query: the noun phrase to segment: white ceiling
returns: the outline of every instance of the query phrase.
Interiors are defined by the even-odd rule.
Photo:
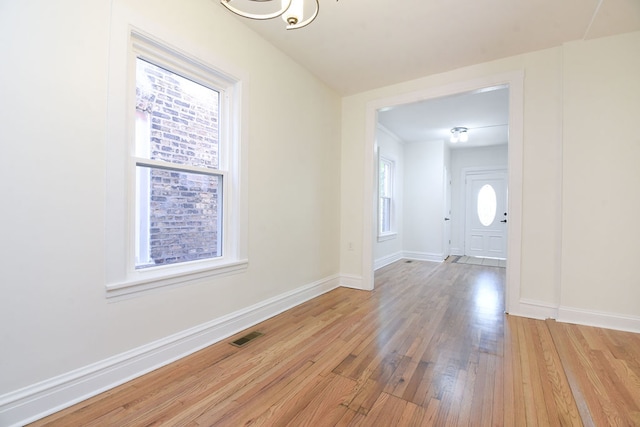
[[[501,87],[482,90],[398,106],[388,109],[383,109],[378,112],[378,123],[405,142],[424,142],[445,140],[449,141],[452,127],[468,127],[469,142],[464,143],[460,142],[449,145],[454,149],[461,148],[499,145],[508,143],[508,120],[509,110],[508,105],[509,93],[507,87]]]
[[[309,70],[341,95],[348,95],[420,77],[527,52],[558,46],[567,41],[593,38],[640,30],[640,0],[359,0],[320,0],[320,11],[317,19],[306,28],[288,31],[284,29],[284,22],[278,18],[266,21],[254,21],[238,17],[247,25]]]
[[[320,11],[317,19],[305,28],[287,31],[282,19],[259,21],[237,18],[305,67],[341,95],[348,95],[462,67],[528,52],[557,46],[570,41],[594,38],[640,30],[640,0],[329,0],[320,0]],[[448,140],[452,126],[469,127],[469,142],[451,147],[456,148],[505,144],[508,137],[508,89],[475,92],[400,106],[379,113],[379,123],[406,142]],[[239,8],[244,0],[232,0]]]

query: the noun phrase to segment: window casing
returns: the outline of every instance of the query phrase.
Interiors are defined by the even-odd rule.
[[[109,79],[117,81],[111,93],[109,118],[116,130],[124,117],[121,138],[113,136],[108,147],[107,196],[113,195],[117,202],[107,205],[107,297],[117,297],[243,269],[247,267],[245,234],[241,228],[246,221],[246,204],[242,204],[241,189],[240,96],[241,82],[203,62],[132,29],[128,39],[126,69],[126,77]],[[113,92],[119,88],[127,94],[124,109],[117,101],[121,94]],[[118,182],[125,197],[116,196]],[[111,64],[112,74],[118,66]],[[120,248],[124,254],[113,253]],[[124,222],[117,217],[124,214]]]
[[[379,240],[384,240],[385,237],[390,237],[395,236],[394,217],[394,172],[395,166],[393,161],[381,156],[379,158],[379,172],[378,177],[379,191],[379,207],[378,234]]]

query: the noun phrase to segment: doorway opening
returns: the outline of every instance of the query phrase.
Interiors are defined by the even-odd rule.
[[[484,221],[490,225],[483,225],[478,214],[478,224],[492,229],[467,236],[467,217],[460,217],[460,204],[476,205],[476,215],[479,211],[477,196],[470,202],[466,193],[460,194],[460,163],[454,168],[450,162],[450,153],[460,148],[451,148],[448,138],[441,133],[466,124],[443,121],[439,139],[424,135],[423,142],[435,141],[440,145],[435,149],[429,148],[442,157],[443,161],[436,186],[440,186],[440,204],[430,213],[438,216],[438,231],[430,227],[434,248],[407,250],[416,256],[408,258],[434,260],[436,256],[441,261],[449,255],[467,255],[467,240],[474,242],[469,248],[476,251],[483,250],[482,256],[509,259],[506,275],[505,304],[507,311],[518,304],[519,294],[522,188],[522,159],[523,73],[516,72],[424,90],[390,98],[380,99],[370,103],[367,110],[367,164],[365,182],[367,207],[364,220],[365,234],[363,245],[363,288],[372,290],[374,274],[374,246],[377,242],[374,224],[378,222],[377,177],[373,165],[379,149],[376,136],[380,117],[404,105],[422,102],[429,104],[452,103],[473,95],[504,92],[507,99],[506,123],[500,123],[508,137],[503,148],[506,166],[496,162],[489,169],[503,169],[503,182],[484,183],[477,188],[479,195],[481,188],[492,188],[483,191],[483,201],[487,196],[491,201],[494,190],[496,201],[493,207],[481,207]],[[498,126],[478,126],[474,133],[473,123],[468,125],[469,142],[473,140],[474,135],[499,131]],[[409,162],[414,160],[421,149],[410,149]],[[418,146],[418,140],[403,143],[410,146]],[[458,109],[464,109],[470,105],[458,103]],[[457,180],[459,185],[447,188]],[[476,179],[475,185],[480,185],[480,177]],[[419,116],[409,120],[422,120]],[[411,237],[421,236],[412,232]],[[495,226],[503,226],[502,232]],[[435,115],[444,110],[439,108]],[[505,196],[508,187],[509,197]],[[491,177],[484,176],[485,181]]]

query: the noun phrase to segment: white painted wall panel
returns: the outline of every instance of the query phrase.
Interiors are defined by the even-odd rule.
[[[410,143],[405,143],[405,160],[404,181],[405,185],[404,226],[405,233],[404,246],[405,251],[442,257],[444,225],[443,221],[443,202],[444,141],[428,141],[430,142]]]
[[[339,273],[340,147],[340,100],[335,93],[300,66],[253,33],[215,1],[168,2],[117,0],[63,0],[54,2],[5,2],[0,13],[0,40],[0,55],[4,64],[0,81],[1,142],[0,187],[2,236],[0,248],[1,296],[0,301],[0,394],[16,390],[152,342]],[[191,283],[182,287],[116,302],[107,302],[105,295],[105,146],[109,130],[106,111],[109,54],[110,29],[112,7],[116,18],[134,21],[135,25],[174,46],[224,69],[226,65],[244,73],[243,90],[247,91],[245,137],[249,148],[246,166],[249,170],[249,218],[243,229],[248,235],[249,269],[243,273]]]
[[[613,37],[572,43],[565,46],[564,59],[564,109],[562,277],[561,306],[631,316],[640,316],[640,277],[637,271],[637,261],[640,251],[640,135],[637,131],[640,113],[640,32]]]

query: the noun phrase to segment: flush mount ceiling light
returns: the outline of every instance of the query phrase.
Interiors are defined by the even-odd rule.
[[[462,142],[467,142],[468,140],[468,128],[464,127],[455,127],[451,129],[451,133],[450,142],[455,143],[459,141]]]
[[[276,18],[280,16],[285,21],[287,30],[296,29],[304,27],[311,23],[317,17],[319,10],[319,0],[221,0],[221,4],[234,13],[240,16],[251,19],[260,20],[264,20]],[[315,10],[305,17],[305,15],[310,5]]]

